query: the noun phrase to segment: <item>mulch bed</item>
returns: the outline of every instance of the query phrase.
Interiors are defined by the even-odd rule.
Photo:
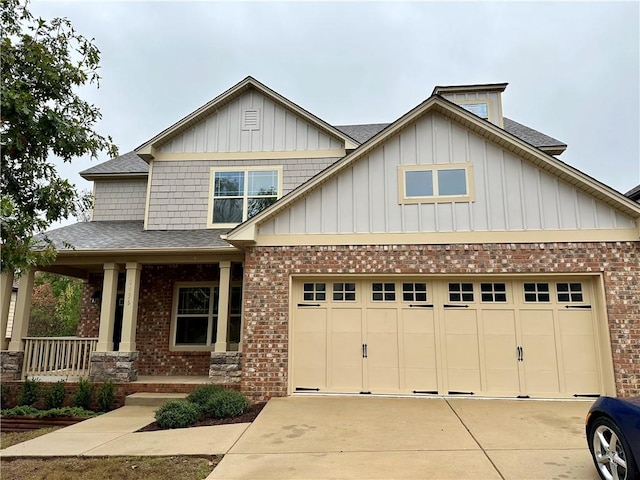
[[[240,423],[251,423],[258,415],[266,404],[266,402],[254,403],[247,412],[239,416],[223,419],[204,418],[190,426],[193,427],[211,426]],[[157,422],[154,422],[136,431],[136,432],[147,432],[164,430],[157,426]]]

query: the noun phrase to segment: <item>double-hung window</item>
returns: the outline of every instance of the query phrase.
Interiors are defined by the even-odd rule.
[[[404,165],[398,168],[399,198],[399,204],[422,203],[444,203],[473,201],[473,183],[471,163],[463,163],[459,164]]]
[[[216,328],[218,313],[218,300],[219,290],[217,285],[192,284],[187,286],[179,286],[176,290],[174,322],[172,328],[173,346],[178,347],[209,347],[215,344],[216,338]]]
[[[247,220],[274,203],[282,195],[282,167],[274,166],[263,167],[241,168],[232,167],[216,168],[211,169],[211,192],[209,208],[209,227],[227,227],[234,226]]]

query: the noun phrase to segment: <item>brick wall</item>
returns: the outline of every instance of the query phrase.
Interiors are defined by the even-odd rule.
[[[204,265],[146,265],[142,268],[138,312],[136,341],[139,354],[138,375],[208,375],[210,366],[210,352],[169,352],[169,343],[174,284],[178,282],[219,281],[219,271],[217,263]]]
[[[91,302],[93,294],[102,290],[102,275],[91,275],[88,282],[83,283],[82,292],[80,314],[77,330],[78,337],[98,337],[100,316],[101,298],[97,297],[94,303]]]
[[[246,248],[245,271],[242,391],[256,399],[287,395],[289,281],[291,274],[448,274],[584,273],[604,272],[605,289],[617,393],[623,397],[640,394],[640,242],[618,243],[487,244],[453,245],[348,246],[266,247],[250,247]]]

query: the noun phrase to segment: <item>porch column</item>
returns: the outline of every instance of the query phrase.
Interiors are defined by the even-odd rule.
[[[0,320],[0,350],[7,350],[8,344],[6,337],[9,315],[12,290],[14,275],[14,271],[0,274],[0,297],[2,304],[1,303]]]
[[[132,352],[136,351],[136,331],[139,293],[141,265],[138,263],[126,263],[126,276],[122,335],[119,350],[123,352]]]
[[[231,261],[221,261],[219,264],[220,275],[219,276],[219,288],[218,309],[217,328],[215,348],[216,352],[227,352],[228,322],[229,299],[230,285],[230,271]]]
[[[113,336],[115,320],[116,299],[118,276],[118,266],[114,263],[106,263],[104,266],[104,273],[100,316],[99,335],[98,343],[96,347],[96,352],[107,352],[113,350]]]
[[[24,344],[22,338],[27,336],[28,332],[34,281],[34,271],[31,270],[22,274],[19,279],[17,297],[15,307],[15,313],[13,323],[11,340],[9,346],[9,351],[24,351]]]

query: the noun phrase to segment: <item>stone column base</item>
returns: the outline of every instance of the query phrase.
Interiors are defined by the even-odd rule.
[[[17,380],[22,380],[22,373],[24,357],[24,351],[0,351],[0,380],[4,381]]]
[[[212,384],[239,384],[241,379],[241,364],[242,352],[211,352],[209,376]]]
[[[136,381],[138,377],[138,352],[94,352],[91,354],[90,375],[90,380],[94,382],[99,382],[110,381],[120,383]]]

